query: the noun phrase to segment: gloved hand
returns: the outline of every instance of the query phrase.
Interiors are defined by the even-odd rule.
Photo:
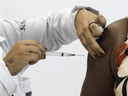
[[[91,55],[92,56],[96,59],[98,59],[101,57],[99,56],[104,56],[105,54],[105,53],[96,41],[94,37],[95,35],[95,37],[99,36],[103,36],[102,35],[101,31],[99,27],[100,25],[103,28],[105,28],[106,23],[106,19],[101,15],[97,15],[87,10],[81,9],[83,10],[80,10],[77,14],[75,22],[75,26],[77,31],[78,36],[82,44],[87,50]],[[90,23],[92,22],[97,22],[95,23]],[[90,27],[90,31],[89,29]],[[92,30],[92,34],[91,32]]]
[[[19,41],[14,45],[13,46],[10,50],[6,56],[3,60],[5,61],[6,65],[10,72],[13,76],[18,74],[28,63],[31,65],[37,63],[40,59],[44,59],[46,58],[45,53],[47,50],[47,49],[43,44],[36,40],[32,39],[27,39],[29,40],[23,40]]]

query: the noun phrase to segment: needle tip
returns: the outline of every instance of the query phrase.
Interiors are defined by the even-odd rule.
[[[74,56],[85,56],[83,55],[77,55],[77,54]]]

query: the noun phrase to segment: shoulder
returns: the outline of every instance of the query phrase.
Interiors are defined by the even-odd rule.
[[[115,78],[116,78],[117,71],[116,64],[115,60],[117,51],[118,50],[120,46],[124,41],[127,37],[127,31],[128,33],[127,27],[128,29],[127,24],[127,23],[126,19],[122,19],[120,20],[119,20],[110,24],[111,25],[107,26],[103,33],[103,35],[101,39],[100,38],[99,43],[103,49],[105,49],[106,52],[110,51],[109,52],[109,58],[111,66],[112,72]]]

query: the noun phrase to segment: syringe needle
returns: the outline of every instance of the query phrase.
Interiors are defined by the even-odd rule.
[[[83,56],[85,55],[81,55],[75,54],[75,56]]]
[[[83,55],[73,54],[69,54],[69,56],[85,56]]]

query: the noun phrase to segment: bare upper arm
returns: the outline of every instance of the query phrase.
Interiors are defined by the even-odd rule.
[[[104,50],[106,54],[104,57],[97,60],[93,59],[89,53],[88,55],[88,59],[87,72],[85,80],[83,86],[81,96],[114,96],[113,93],[113,89],[116,76],[117,69],[116,67],[115,60],[115,56],[118,49],[122,42],[126,39],[127,35],[127,24],[126,19],[122,19],[122,20],[117,21],[111,24],[104,30],[103,35],[98,41],[97,39],[97,41]]]

